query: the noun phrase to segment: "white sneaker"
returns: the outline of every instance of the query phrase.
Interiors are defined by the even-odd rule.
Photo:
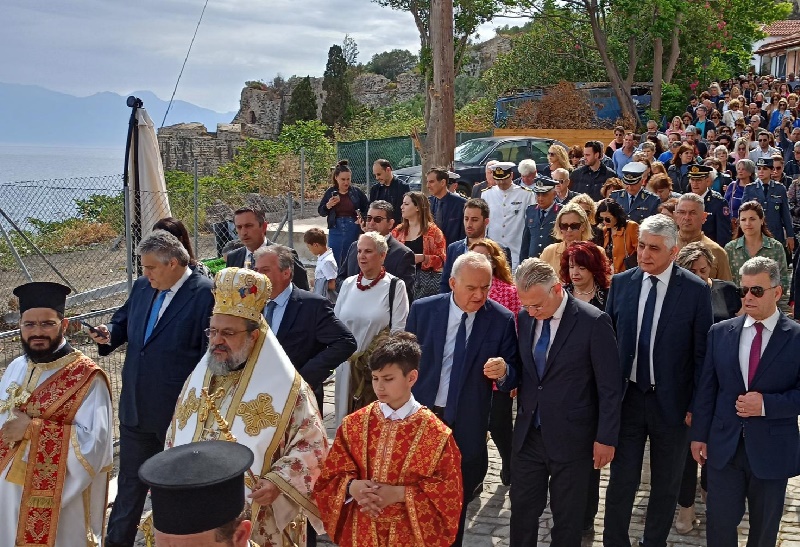
[[[679,507],[679,511],[675,521],[675,525],[676,531],[680,534],[686,534],[693,530],[695,518],[695,511],[694,506],[687,508]]]

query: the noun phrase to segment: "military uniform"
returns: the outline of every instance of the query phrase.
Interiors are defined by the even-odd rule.
[[[730,241],[732,236],[730,212],[727,201],[718,192],[709,189],[703,197],[705,205],[705,212],[709,213],[702,227],[703,233],[709,238],[714,241],[719,245],[723,247]]]
[[[510,248],[512,255],[512,270],[516,268],[520,262],[519,255],[523,231],[525,226],[525,212],[529,206],[536,204],[535,195],[532,191],[512,183],[508,190],[503,190],[497,185],[483,192],[481,196],[489,205],[491,222],[488,226],[487,236],[499,244]],[[493,176],[498,181],[512,176],[514,164],[510,162],[502,162],[496,166]]]
[[[642,189],[631,199],[630,195],[625,189],[613,191],[609,196],[621,206],[626,213],[629,219],[641,224],[642,221],[652,215],[657,214],[660,203],[659,197],[646,190]]]
[[[562,206],[555,200],[548,210],[542,211],[538,205],[532,205],[527,208],[525,214],[525,226],[523,232],[519,260],[521,262],[530,257],[539,257],[544,248],[557,241],[551,236],[555,225],[556,217]]]
[[[744,188],[741,203],[753,200],[759,201],[764,209],[766,223],[774,238],[785,245],[787,237],[794,238],[794,233],[792,220],[786,188],[781,182],[769,181],[765,183],[757,178],[754,183],[749,184]],[[758,158],[757,167],[767,167],[772,168],[773,162],[771,158]]]

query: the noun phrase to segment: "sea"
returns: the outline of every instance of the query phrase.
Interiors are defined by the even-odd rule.
[[[24,229],[29,228],[27,218],[31,217],[47,221],[59,220],[73,215],[76,211],[74,199],[83,199],[92,194],[117,195],[121,190],[125,155],[123,147],[96,148],[4,145],[0,143],[0,208],[5,215],[0,214],[0,220],[8,227],[6,215]]]

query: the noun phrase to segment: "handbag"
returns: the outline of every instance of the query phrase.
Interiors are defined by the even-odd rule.
[[[370,356],[379,345],[383,344],[390,334],[393,320],[393,306],[397,282],[397,278],[391,278],[389,292],[389,324],[378,333],[363,352],[356,353],[348,359],[350,366],[350,383],[349,387],[350,393],[347,403],[348,409],[346,413],[350,414],[364,407],[377,400],[372,384],[372,375],[368,364]]]
[[[440,285],[442,273],[441,272],[429,271],[418,269],[415,274],[414,291],[415,300],[424,297],[439,294],[440,290]]]

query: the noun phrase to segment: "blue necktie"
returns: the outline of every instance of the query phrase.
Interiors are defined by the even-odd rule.
[[[637,344],[637,385],[642,392],[646,392],[651,388],[652,384],[650,376],[650,343],[653,324],[657,293],[657,288],[658,278],[650,275],[649,279],[652,284],[646,300],[644,311],[642,318],[640,332]]]
[[[270,300],[266,305],[265,318],[271,329],[272,327],[272,323],[275,309],[277,305],[274,300]],[[273,327],[273,333],[275,333],[275,329]]]
[[[541,385],[541,381],[545,373],[548,349],[551,335],[550,325],[551,317],[543,321],[540,337],[535,345],[533,355],[538,377]],[[538,428],[541,426],[538,405],[534,415],[534,426]]]
[[[466,322],[468,315],[465,311],[462,315],[456,336],[451,368],[447,400],[444,415],[444,420],[448,425],[452,425],[455,419],[458,403],[460,379],[463,372],[466,350],[467,339],[466,332]]]
[[[146,343],[151,335],[158,320],[159,313],[166,296],[171,291],[166,290],[164,291],[160,291],[158,295],[153,302],[146,326],[144,341]]]
[[[540,222],[540,226],[543,226],[544,222],[544,219],[546,215],[546,210],[540,210],[540,219],[539,217]]]
[[[438,227],[442,227],[442,222],[441,199],[434,197],[433,202],[433,213],[434,221]]]

